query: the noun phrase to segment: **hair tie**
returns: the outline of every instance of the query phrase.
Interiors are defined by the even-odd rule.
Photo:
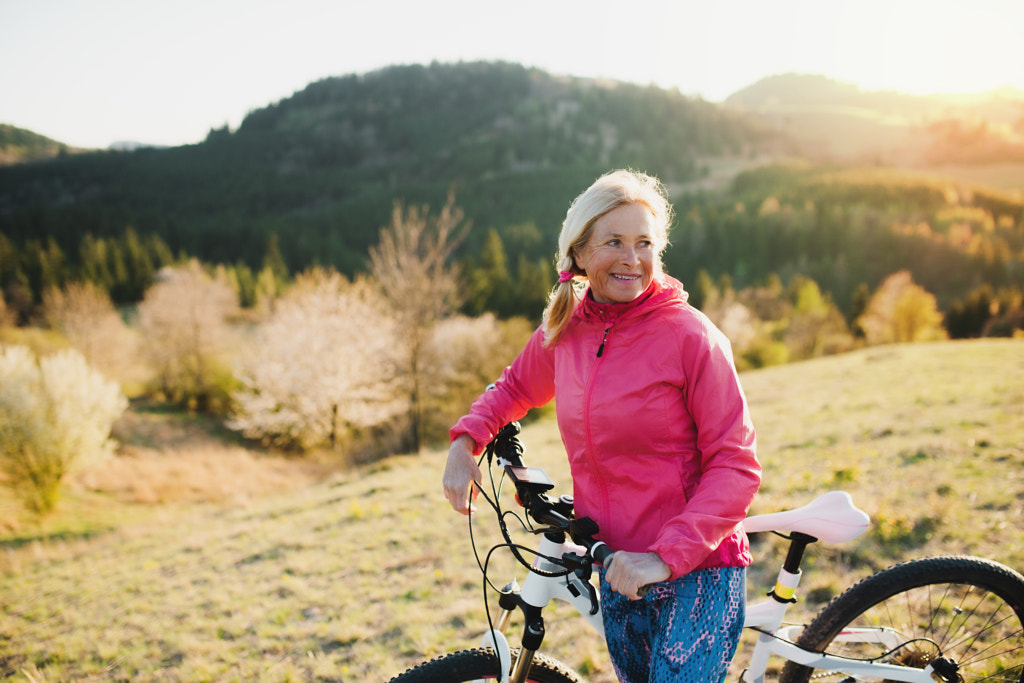
[[[559,270],[559,276],[558,283],[560,284],[568,282],[572,280],[574,276],[573,271],[565,270]]]

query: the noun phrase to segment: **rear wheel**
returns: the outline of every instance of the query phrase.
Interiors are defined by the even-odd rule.
[[[480,680],[492,680],[498,677],[499,668],[497,658],[492,649],[476,649],[452,653],[419,665],[392,679],[391,683],[464,683]],[[527,680],[536,683],[583,683],[572,670],[556,660],[548,658],[541,654],[535,654]],[[518,652],[514,650],[513,657],[517,656]]]
[[[937,662],[934,668],[950,680],[977,681],[1024,682],[1024,577],[1009,568],[990,560],[961,556],[949,556],[915,560],[889,568],[858,583],[828,604],[803,632],[797,643],[810,650],[857,659],[921,668],[941,658],[956,665],[956,670]],[[787,662],[780,678],[781,683],[805,683],[810,680],[854,681],[846,675]],[[868,629],[861,638],[851,637],[851,629]],[[857,678],[866,681],[882,680],[877,678]]]

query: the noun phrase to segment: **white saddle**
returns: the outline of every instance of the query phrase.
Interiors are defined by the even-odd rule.
[[[853,504],[851,496],[844,491],[832,491],[822,495],[806,505],[796,509],[747,517],[742,524],[748,533],[772,531],[786,531],[802,533],[816,538],[827,543],[841,543],[858,537],[866,530],[870,522],[869,516]]]

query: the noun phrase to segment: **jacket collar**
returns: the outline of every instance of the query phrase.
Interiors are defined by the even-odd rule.
[[[648,288],[636,299],[630,302],[605,304],[596,302],[592,297],[589,286],[585,291],[582,300],[576,308],[573,316],[580,319],[598,321],[604,323],[615,323],[621,320],[637,317],[664,306],[687,302],[688,296],[682,284],[667,274],[662,273],[654,277]]]

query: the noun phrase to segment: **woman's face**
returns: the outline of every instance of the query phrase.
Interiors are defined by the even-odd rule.
[[[617,207],[594,222],[588,244],[576,253],[577,264],[586,272],[594,299],[600,303],[626,303],[634,300],[644,292],[652,281],[658,262],[658,250],[655,239],[656,229],[654,217],[645,205],[633,203]]]

